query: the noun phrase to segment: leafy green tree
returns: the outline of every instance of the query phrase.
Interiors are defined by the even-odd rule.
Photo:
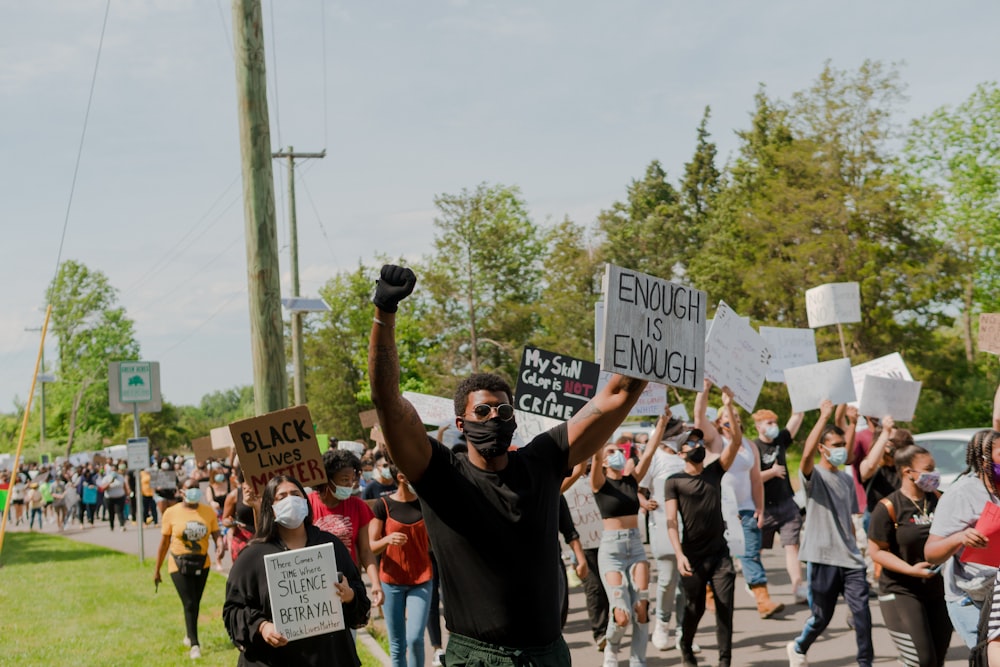
[[[75,438],[79,432],[89,432],[92,438],[111,433],[120,419],[110,413],[108,403],[108,362],[139,358],[139,346],[134,335],[134,324],[117,302],[117,291],[102,272],[90,269],[83,264],[70,260],[62,263],[47,292],[47,301],[52,306],[51,327],[59,346],[59,354],[57,374],[59,381],[52,384],[54,435],[66,437],[66,457],[72,452]]]
[[[934,231],[958,261],[954,278],[960,297],[957,301],[961,312],[960,322],[966,362],[971,363],[974,358],[974,315],[978,312],[992,312],[1000,307],[1000,258],[996,250],[1000,245],[1000,87],[993,82],[980,84],[969,98],[954,109],[945,106],[914,122],[903,152],[917,179],[916,188],[929,190],[937,195],[931,214]]]
[[[722,185],[722,175],[716,166],[717,147],[710,139],[708,128],[708,121],[710,117],[710,108],[706,107],[697,131],[696,149],[691,161],[685,164],[684,177],[680,185],[681,206],[687,221],[687,233],[676,240],[682,244],[682,249],[687,251],[684,255],[684,265],[690,261],[690,257],[697,253],[709,225],[710,218]]]

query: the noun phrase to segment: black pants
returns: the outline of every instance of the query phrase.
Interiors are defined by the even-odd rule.
[[[943,667],[952,634],[952,626],[943,597],[926,596],[924,600],[911,595],[896,593],[879,596],[879,602],[885,624],[900,654],[900,661],[907,667]]]
[[[186,634],[192,646],[199,644],[198,637],[197,624],[201,599],[206,585],[209,572],[209,568],[204,568],[200,575],[183,575],[178,572],[171,573],[171,578],[181,600],[185,618]]]
[[[680,577],[680,585],[683,591],[685,600],[685,610],[682,626],[682,651],[687,654],[691,654],[692,642],[706,607],[706,585],[711,585],[714,594],[716,610],[716,636],[719,649],[720,663],[728,665],[731,661],[734,602],[735,569],[731,558],[726,550],[713,556],[698,558],[689,556],[689,562],[693,571],[693,575]]]
[[[113,530],[115,526],[115,517],[118,517],[120,526],[125,527],[124,509],[126,500],[125,495],[118,498],[112,498],[105,496],[104,500],[110,524],[110,528]]]
[[[606,635],[609,615],[609,603],[605,589],[599,573],[598,562],[598,548],[583,549],[588,568],[588,575],[582,579],[582,585],[585,593],[587,610],[594,640],[599,643]]]
[[[85,517],[93,527],[94,522],[96,506],[95,504],[85,504],[81,502],[78,506],[79,520],[82,529],[84,523]]]
[[[438,565],[432,551],[431,558],[433,573],[431,595],[429,611],[426,627],[428,638],[432,647],[442,647],[442,638],[440,618],[440,583],[438,571]]]

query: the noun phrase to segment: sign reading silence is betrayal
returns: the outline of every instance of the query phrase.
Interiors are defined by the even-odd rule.
[[[269,480],[278,475],[288,475],[298,480],[305,487],[315,487],[326,483],[327,479],[311,418],[307,407],[303,405],[232,423],[229,427],[246,480],[251,486],[256,494],[260,494]]]
[[[516,389],[515,407],[520,410],[566,421],[587,403],[596,393],[600,371],[598,364],[528,346],[524,348]]]
[[[605,286],[602,369],[630,377],[699,391],[703,388],[706,311],[706,292],[634,271],[607,264]]]

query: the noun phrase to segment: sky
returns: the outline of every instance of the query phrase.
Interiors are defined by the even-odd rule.
[[[375,263],[378,256],[419,258],[433,249],[434,195],[472,189],[482,182],[519,186],[534,220],[543,226],[568,217],[587,227],[657,158],[675,183],[694,150],[696,129],[706,106],[711,106],[710,130],[722,165],[737,147],[735,132],[747,127],[759,84],[773,97],[786,100],[812,83],[828,60],[836,69],[855,70],[866,58],[898,64],[909,97],[896,114],[900,123],[966,100],[978,83],[995,80],[1000,57],[1000,3],[911,0],[824,3],[719,1],[404,1],[262,0],[272,150],[326,151],[326,158],[297,162],[296,187],[301,295],[312,296],[335,274]],[[44,294],[60,261],[75,260],[108,276],[135,327],[144,360],[160,362],[162,398],[178,405],[197,405],[204,394],[252,383],[244,229],[231,6],[221,0],[0,0],[0,221],[0,284],[4,284],[0,330],[0,412],[10,412],[29,395],[44,315]],[[291,295],[286,161],[273,162],[283,295]],[[57,357],[52,339],[45,344],[49,361]]]

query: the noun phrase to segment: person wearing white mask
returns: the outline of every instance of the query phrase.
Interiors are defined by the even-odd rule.
[[[311,510],[302,485],[290,476],[280,475],[270,479],[261,494],[259,521],[256,535],[234,564],[227,579],[223,618],[229,636],[240,650],[239,667],[339,665],[355,667],[361,664],[350,629],[365,626],[371,606],[362,580],[344,544],[334,536],[313,526]],[[346,628],[290,641],[278,631],[273,619],[264,558],[268,555],[323,544],[332,544],[339,577],[331,586],[342,603]]]
[[[153,583],[158,587],[161,580],[161,567],[169,552],[168,572],[181,600],[185,616],[186,633],[183,643],[189,650],[190,658],[196,659],[201,657],[197,627],[199,608],[211,565],[208,549],[210,536],[216,543],[216,561],[221,561],[225,551],[225,545],[214,510],[201,502],[202,495],[196,480],[189,478],[182,487],[183,501],[170,507],[163,513],[161,530],[162,538],[159,546]]]

